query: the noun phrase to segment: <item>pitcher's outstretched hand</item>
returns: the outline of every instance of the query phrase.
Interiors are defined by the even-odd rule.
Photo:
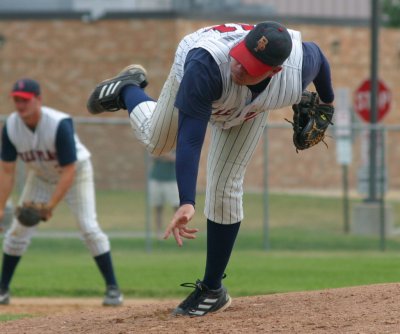
[[[177,243],[180,248],[183,244],[182,238],[191,239],[195,239],[196,237],[195,233],[199,232],[197,228],[189,228],[186,226],[193,217],[195,212],[193,205],[189,204],[184,204],[178,208],[173,217],[171,222],[167,227],[164,234],[164,239],[168,239],[172,232]]]

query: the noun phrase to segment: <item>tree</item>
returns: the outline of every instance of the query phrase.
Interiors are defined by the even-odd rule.
[[[385,25],[389,27],[400,27],[400,0],[383,0],[382,3],[382,12],[384,20],[383,19],[384,25]]]

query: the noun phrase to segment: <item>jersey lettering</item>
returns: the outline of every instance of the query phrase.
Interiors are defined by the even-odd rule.
[[[49,161],[56,160],[57,158],[57,154],[49,151],[25,151],[27,152],[22,152],[18,153],[19,157],[25,162],[31,162],[36,160],[41,161]]]
[[[247,121],[255,117],[260,113],[256,112],[249,112],[245,115],[244,120],[245,121]]]
[[[221,33],[232,32],[238,30],[238,29],[237,25],[232,25],[232,26],[225,24],[221,25],[215,26],[210,29],[218,31]],[[254,27],[254,25],[244,24],[238,24],[243,30],[248,31],[253,29]]]

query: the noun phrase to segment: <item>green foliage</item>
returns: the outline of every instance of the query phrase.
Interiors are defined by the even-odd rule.
[[[384,21],[386,26],[393,27],[400,27],[400,1],[398,0],[383,0],[382,3],[382,12],[384,15],[385,20]]]

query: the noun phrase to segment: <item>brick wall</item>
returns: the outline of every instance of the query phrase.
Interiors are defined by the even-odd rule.
[[[13,106],[8,94],[14,81],[23,76],[33,77],[42,83],[44,104],[80,117],[91,117],[85,109],[86,99],[91,90],[98,81],[113,75],[127,64],[140,63],[148,69],[150,85],[146,91],[155,99],[158,95],[169,70],[176,46],[181,37],[202,26],[216,24],[216,22],[160,19],[134,19],[130,20],[106,20],[88,23],[77,20],[38,20],[0,21],[0,32],[7,40],[0,50],[0,96],[1,114],[5,115],[12,111]],[[145,165],[143,148],[134,140],[129,125],[102,126],[78,124],[77,129],[82,139],[92,152],[98,186],[104,188],[128,188],[144,186]],[[270,187],[286,189],[307,188],[339,188],[341,180],[341,172],[336,163],[334,140],[328,139],[329,149],[321,145],[309,151],[296,154],[291,145],[291,129],[272,129],[269,136],[270,174]],[[370,37],[368,28],[356,27],[289,25],[293,29],[301,30],[304,40],[317,42],[330,60],[335,87],[347,87],[353,92],[363,80],[369,76],[370,66]],[[393,91],[392,110],[384,120],[384,124],[400,124],[399,102],[400,80],[400,30],[382,29],[380,33],[380,76]],[[263,166],[262,145],[260,145],[246,176],[246,185],[251,188],[259,188],[262,183]],[[391,183],[395,188],[400,185],[398,166],[400,152],[396,139],[397,133],[389,137],[388,157],[391,171]],[[284,118],[292,116],[290,108],[270,113],[270,122],[284,122]],[[199,177],[199,188],[204,188],[205,180],[204,166],[206,157],[202,157],[202,170]],[[358,159],[355,155],[355,161],[351,168],[351,182],[354,182]],[[97,118],[118,117],[127,118],[124,112],[94,117]],[[359,144],[356,139],[355,150]]]

